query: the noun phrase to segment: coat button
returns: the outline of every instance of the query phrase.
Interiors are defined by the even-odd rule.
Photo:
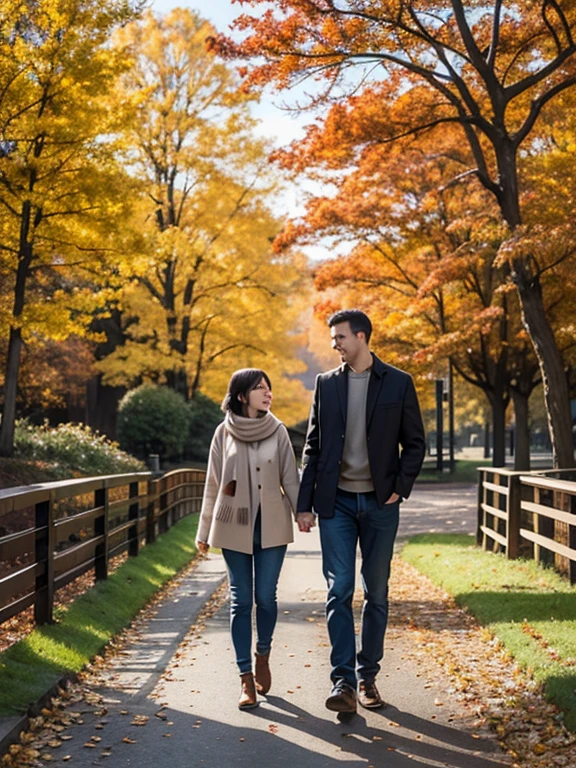
[[[256,467],[256,471],[260,472],[258,471],[260,471],[260,467]]]
[[[258,489],[261,489],[262,486],[260,485],[258,485]]]

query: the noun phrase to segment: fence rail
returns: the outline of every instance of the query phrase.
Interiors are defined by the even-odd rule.
[[[141,547],[152,542],[181,518],[200,510],[206,472],[195,469],[181,469],[154,479],[149,472],[75,479],[0,490],[0,532],[9,523],[15,530],[0,536],[0,624],[29,606],[34,605],[34,617],[37,624],[50,623],[53,618],[54,596],[57,590],[89,570],[94,569],[96,580],[107,579],[111,558],[126,551],[129,556],[137,556]]]
[[[563,470],[540,470],[529,473],[498,468],[479,467],[477,542],[486,550],[505,552],[509,560],[521,557],[532,558],[539,562],[552,565],[569,578],[572,584],[576,583],[576,468]]]

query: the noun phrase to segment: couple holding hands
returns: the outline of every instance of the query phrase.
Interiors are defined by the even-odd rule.
[[[388,614],[388,582],[401,501],[409,496],[425,454],[424,429],[414,385],[408,374],[383,362],[370,351],[371,321],[361,310],[342,310],[328,319],[333,349],[341,355],[342,366],[317,377],[303,457],[301,480],[286,428],[271,412],[272,385],[264,371],[246,368],[233,373],[223,405],[226,420],[216,429],[211,445],[196,547],[205,554],[210,546],[221,548],[227,567],[230,589],[231,634],[241,680],[240,709],[257,707],[257,694],[266,695],[271,685],[269,658],[277,614],[277,585],[288,542],[293,542],[293,515],[300,531],[308,532],[319,523],[323,571],[327,584],[327,624],[331,647],[331,691],[325,703],[328,709],[340,713],[355,713],[358,702],[366,708],[379,708],[383,703],[375,683],[382,657]],[[358,542],[361,550],[364,598],[359,647],[357,652],[352,603],[355,585],[355,567]],[[253,666],[252,658],[252,610],[255,602],[257,639]]]

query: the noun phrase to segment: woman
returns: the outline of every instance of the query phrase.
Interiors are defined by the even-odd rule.
[[[299,486],[296,462],[286,428],[270,411],[272,396],[270,378],[260,369],[241,369],[232,374],[222,408],[226,419],[217,428],[211,443],[205,489],[196,542],[199,551],[205,554],[210,546],[221,548],[228,571],[231,605],[231,634],[241,679],[240,709],[249,709],[257,706],[256,691],[264,696],[271,686],[269,656],[277,614],[277,583],[288,543],[293,542],[293,522]],[[253,594],[256,605],[257,638],[254,673],[251,659]]]

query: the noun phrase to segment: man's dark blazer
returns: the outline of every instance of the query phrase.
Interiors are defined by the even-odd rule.
[[[425,456],[425,435],[418,400],[412,379],[407,373],[384,363],[373,354],[373,364],[368,387],[366,413],[366,430],[370,469],[379,507],[383,505],[394,491],[405,499],[409,496]],[[348,367],[344,365],[317,377],[306,442],[303,454],[303,471],[297,507],[298,512],[314,511],[321,517],[333,517],[345,436],[348,390]]]

